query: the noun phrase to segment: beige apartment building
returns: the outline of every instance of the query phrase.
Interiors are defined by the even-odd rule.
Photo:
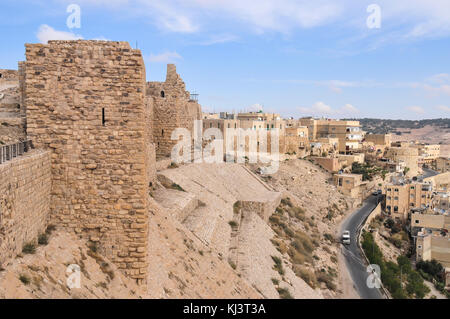
[[[318,138],[318,139],[311,141],[311,155],[316,156],[321,156],[324,154],[328,155],[329,154],[335,154],[338,150],[339,140],[336,138]],[[308,135],[310,131],[308,127]]]
[[[433,201],[433,209],[435,209],[441,211],[446,211],[450,212],[450,193],[446,192],[439,192],[435,193]]]
[[[362,180],[363,176],[360,174],[333,174],[333,182],[334,184],[340,192],[352,198],[357,198],[361,196],[362,187],[365,183]]]
[[[329,172],[334,173],[336,173],[340,171],[342,167],[339,162],[339,160],[335,157],[312,157],[312,160],[318,165]]]
[[[385,149],[390,147],[392,142],[392,135],[390,134],[366,134],[364,138],[364,140],[367,144],[368,145],[373,145],[374,150],[384,152]]]
[[[424,229],[424,230],[418,233],[416,240],[416,256],[417,260],[422,260],[429,261],[433,259],[437,260],[440,263],[446,268],[450,268],[450,237],[436,234],[428,230]]]
[[[414,183],[390,183],[385,185],[383,192],[386,196],[386,204],[385,211],[395,219],[406,222],[408,218],[408,215],[412,209],[419,208],[431,207],[432,201],[432,185],[428,183],[423,183],[418,182]]]
[[[286,127],[284,137],[284,144],[286,153],[294,153],[301,156],[306,156],[310,149],[310,145],[308,135],[308,131],[307,127]]]
[[[241,128],[245,130],[257,131],[258,130],[267,130],[267,142],[266,147],[268,152],[271,153],[271,149],[272,129],[279,129],[279,153],[283,154],[288,153],[302,156],[306,156],[310,149],[310,145],[308,137],[308,127],[293,125],[286,126],[286,121],[281,118],[279,114],[273,114],[258,112],[240,113],[236,115],[223,112],[219,114],[204,114],[202,126],[204,132],[209,129],[218,129],[222,133],[224,153],[226,149],[227,143],[233,143],[235,151],[238,147],[243,147],[247,153],[251,147],[247,138],[238,145],[237,137],[235,138],[235,131],[227,132],[227,129],[237,129]],[[258,153],[260,150],[260,142],[259,139],[255,146]],[[230,138],[234,138],[234,142],[230,142]]]
[[[365,137],[365,141],[373,143],[373,144],[378,146],[388,147],[391,145],[392,141],[392,135],[390,134],[366,134]]]
[[[421,210],[417,212],[413,212],[411,216],[411,235],[415,238],[416,246],[416,259],[428,261],[435,259],[446,268],[446,285],[448,290],[450,287],[450,238],[448,232],[450,228],[450,219],[448,201],[449,193],[437,193],[433,201],[433,209]]]
[[[450,171],[450,158],[448,157],[438,157],[435,162],[435,163],[434,167],[436,171],[443,173],[448,172]]]
[[[422,228],[426,228],[431,230],[440,232],[444,229],[450,229],[450,215],[447,213],[443,214],[439,213],[436,213],[432,210],[427,210],[425,213],[415,212],[411,214],[411,226],[412,234],[415,234],[414,230],[418,228],[419,230]]]
[[[359,121],[346,121],[326,119],[301,118],[300,120],[300,124],[308,127],[310,140],[314,141],[320,138],[337,138],[339,142],[338,149],[339,153],[350,153],[362,150],[362,141],[364,137],[364,133],[361,128]]]
[[[401,142],[392,143],[392,147],[387,150],[385,157],[395,163],[399,163],[403,162],[408,171],[406,175],[408,177],[412,177],[416,176],[420,174],[419,163],[419,153],[418,148],[414,147],[411,143]]]
[[[419,159],[419,164],[423,164],[430,165],[434,163],[440,156],[440,145],[436,144],[417,143],[412,147],[416,147],[418,149]]]
[[[446,192],[450,190],[450,172],[447,172],[432,176],[424,179],[424,182],[432,183],[435,191],[444,192]]]

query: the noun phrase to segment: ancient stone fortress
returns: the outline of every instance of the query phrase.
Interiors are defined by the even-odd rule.
[[[20,252],[24,243],[35,240],[38,233],[43,231],[48,224],[59,225],[89,239],[92,245],[96,245],[99,251],[118,265],[126,274],[140,282],[145,282],[147,269],[149,207],[148,190],[156,175],[156,156],[163,157],[169,155],[174,141],[170,140],[172,129],[179,127],[192,128],[193,121],[202,119],[200,104],[192,100],[174,66],[168,65],[167,80],[163,83],[146,83],[146,71],[141,52],[131,48],[127,42],[94,41],[51,41],[47,44],[26,44],[26,61],[19,63],[19,72],[13,75],[19,80],[20,110],[26,114],[26,123],[23,127],[28,139],[32,141],[35,149],[0,165],[0,265],[9,257]]]

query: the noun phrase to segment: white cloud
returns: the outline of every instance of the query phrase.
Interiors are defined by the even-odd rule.
[[[323,102],[320,101],[315,103],[312,107],[299,107],[299,111],[303,114],[305,114],[317,116],[325,116],[334,114],[335,112],[331,107]]]
[[[154,55],[155,54],[150,54],[146,59],[151,63],[173,63],[179,60],[183,57],[176,52],[171,52],[167,51],[160,54]]]
[[[355,41],[369,40],[371,49],[394,42],[448,36],[450,35],[450,0],[377,0],[376,2],[381,8],[382,28],[376,33],[366,27],[366,20],[369,14],[365,11],[370,1],[355,2],[355,0],[276,0],[137,0],[133,1],[121,0],[77,0],[82,7],[94,5],[103,8],[107,7],[115,10],[120,14],[132,17],[145,17],[162,30],[170,32],[193,33],[202,31],[207,32],[214,29],[227,30],[234,27],[247,31],[252,31],[257,33],[270,32],[276,32],[289,33],[298,29],[302,29],[333,25],[339,23],[340,28],[346,27],[350,29],[360,31],[354,36]],[[69,3],[73,0],[59,0]]]
[[[450,95],[450,85],[447,84],[436,87],[431,86],[431,85],[426,84],[422,86],[424,87],[423,88],[433,95],[439,95],[441,94]]]
[[[450,113],[450,107],[444,105],[440,105],[436,107],[438,108],[437,109],[441,111],[443,111],[449,113]]]
[[[218,34],[220,35],[215,35],[211,36],[208,40],[202,41],[198,43],[197,44],[205,46],[208,46],[216,44],[220,44],[224,43],[235,42],[239,39],[237,36],[230,34]]]
[[[83,39],[82,35],[77,35],[73,33],[69,32],[61,31],[56,30],[49,26],[45,24],[44,24],[39,27],[39,29],[37,33],[37,37],[41,43],[46,43],[50,40],[74,40]]]
[[[359,113],[359,110],[357,108],[350,104],[346,104],[341,110],[343,113],[348,114],[354,114]]]
[[[341,93],[344,88],[367,88],[382,87],[386,85],[383,83],[377,82],[370,80],[354,81],[332,80],[306,80],[298,79],[300,80],[291,79],[286,80],[273,80],[274,82],[279,83],[302,84],[310,85],[314,85],[328,88],[332,91],[337,93]]]
[[[424,114],[425,112],[425,111],[422,107],[418,106],[409,106],[411,107],[407,107],[406,109],[414,113],[419,114]]]
[[[306,115],[319,116],[331,116],[352,115],[360,112],[359,110],[351,104],[346,104],[342,107],[338,109],[335,109],[321,101],[315,103],[310,107],[299,107],[299,112]]]
[[[247,111],[250,112],[258,112],[263,110],[263,106],[261,104],[257,103],[252,105],[248,107],[247,106]]]
[[[437,74],[429,77],[420,82],[398,83],[397,82],[396,87],[405,87],[415,89],[422,89],[428,93],[432,96],[446,95],[450,95],[450,75],[446,73],[440,73],[442,74]]]

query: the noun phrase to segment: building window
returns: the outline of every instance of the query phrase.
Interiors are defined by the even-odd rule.
[[[386,190],[390,192],[391,190],[391,188],[389,188]]]
[[[415,220],[415,223],[418,224],[419,224],[419,220]]]
[[[394,200],[398,200],[400,198],[396,196],[395,195]]]
[[[398,212],[398,206],[394,206],[394,212]]]
[[[400,190],[396,188],[395,190],[394,188],[394,192],[398,192]]]
[[[212,123],[210,123],[210,128],[212,128]]]
[[[387,200],[391,200],[391,197],[389,196],[387,196]]]
[[[160,93],[162,98],[166,97],[165,96],[165,92],[164,91],[160,91],[162,92]]]
[[[416,188],[413,186],[412,185],[410,189],[413,190]]]
[[[164,129],[162,129],[162,136],[164,136]]]

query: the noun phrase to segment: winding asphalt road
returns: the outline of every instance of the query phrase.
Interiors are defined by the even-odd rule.
[[[341,235],[344,230],[349,230],[351,238],[351,245],[342,245],[341,251],[344,257],[347,268],[354,283],[354,287],[362,299],[383,299],[383,296],[379,289],[375,288],[369,288],[366,283],[367,279],[370,274],[366,272],[367,266],[361,251],[356,241],[360,227],[368,216],[375,208],[377,204],[377,200],[381,200],[381,194],[379,198],[372,196],[365,201],[362,207],[357,210],[344,221],[341,226]]]
[[[377,196],[370,196],[363,204],[363,206],[350,215],[341,225],[340,236],[341,236],[344,230],[349,230],[351,235],[351,245],[343,245],[341,250],[344,257],[347,268],[353,280],[355,289],[362,299],[381,299],[385,297],[378,288],[369,288],[366,283],[367,279],[370,274],[366,272],[367,266],[364,258],[356,240],[361,227],[367,217],[375,208],[379,200],[382,201],[382,195]],[[419,176],[421,180],[428,177],[433,176],[438,174],[438,172],[428,169],[423,169],[423,175]]]

